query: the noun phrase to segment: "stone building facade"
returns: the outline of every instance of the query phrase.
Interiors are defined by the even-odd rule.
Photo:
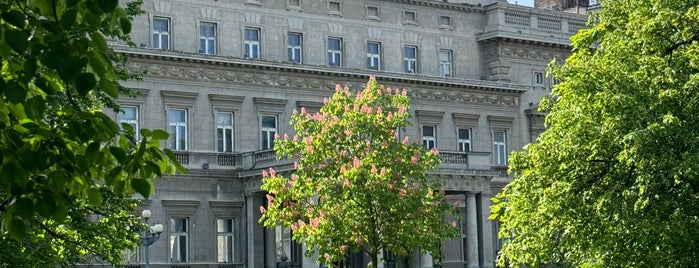
[[[304,246],[292,243],[288,229],[264,229],[258,222],[264,194],[260,189],[262,169],[273,167],[282,172],[294,169],[291,160],[276,160],[271,143],[275,133],[291,135],[290,116],[293,109],[319,110],[323,98],[332,95],[336,84],[346,85],[355,90],[361,89],[371,74],[387,86],[406,88],[411,98],[412,125],[400,134],[418,141],[426,141],[439,149],[445,161],[429,175],[442,183],[448,193],[461,201],[461,236],[445,243],[441,267],[492,267],[499,245],[496,235],[498,225],[488,219],[490,198],[510,181],[506,172],[507,154],[534,140],[543,129],[543,116],[535,110],[540,96],[548,94],[553,81],[545,76],[545,67],[551,59],[563,60],[570,52],[569,37],[585,25],[586,16],[512,5],[503,1],[489,0],[145,0],[142,7],[146,12],[133,21],[132,38],[137,48],[114,43],[114,49],[130,57],[129,69],[134,72],[147,71],[143,81],[128,81],[125,85],[139,92],[139,96],[119,98],[125,112],[111,115],[117,120],[142,128],[169,130],[171,139],[162,146],[172,149],[189,172],[155,180],[156,193],[138,207],[153,211],[151,223],[161,222],[166,228],[159,240],[149,248],[151,267],[210,267],[229,268],[319,267],[314,258],[303,257]],[[434,259],[417,251],[404,258],[385,253],[388,267],[433,267]],[[142,267],[145,261],[144,247],[126,254],[124,264],[133,267]],[[349,257],[347,265],[362,267],[368,259],[360,255]]]

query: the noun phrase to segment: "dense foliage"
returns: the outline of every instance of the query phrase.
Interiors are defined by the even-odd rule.
[[[457,231],[451,224],[442,221],[442,215],[454,213],[455,208],[446,201],[438,183],[427,179],[427,172],[435,167],[440,160],[437,150],[427,151],[419,144],[410,143],[408,137],[399,140],[398,130],[406,127],[409,122],[409,99],[404,91],[381,87],[372,77],[364,90],[354,93],[339,86],[334,94],[317,113],[311,114],[302,109],[300,113],[294,113],[291,122],[298,134],[291,138],[275,139],[275,149],[279,156],[298,157],[295,171],[288,179],[272,170],[265,172],[262,189],[268,192],[266,208],[261,206],[263,213],[261,221],[269,228],[279,225],[292,228],[294,240],[306,243],[309,256],[318,252],[320,262],[327,263],[344,260],[350,252],[363,252],[369,254],[375,267],[378,262],[377,257],[381,249],[407,256],[415,247],[432,254],[439,259],[441,239],[454,237]]]
[[[181,167],[175,163],[173,154],[159,149],[159,140],[167,138],[167,132],[145,130],[140,132],[141,142],[136,141],[134,130],[126,125],[124,131],[101,110],[105,107],[118,111],[115,98],[128,92],[118,84],[118,80],[130,76],[118,67],[123,65],[123,57],[110,52],[105,37],[130,43],[128,36],[131,28],[130,15],[137,14],[139,3],[129,3],[123,9],[116,0],[36,0],[22,1],[0,0],[0,58],[1,62],[0,97],[0,236],[3,247],[16,242],[14,249],[23,253],[2,256],[2,260],[31,256],[35,244],[51,248],[44,254],[57,254],[46,258],[70,259],[83,253],[91,253],[111,262],[118,262],[114,255],[137,242],[136,228],[125,229],[139,219],[126,215],[134,207],[125,200],[115,201],[136,192],[146,197],[154,190],[151,179]],[[94,230],[92,225],[84,224],[87,215],[103,214],[103,221],[110,221]],[[72,258],[65,252],[75,253]]]
[[[562,82],[554,88],[551,96],[542,100],[540,108],[548,113],[546,120],[548,128],[539,138],[538,142],[528,145],[523,152],[513,154],[510,164],[516,179],[496,198],[493,215],[502,223],[499,235],[505,241],[498,264],[525,265],[556,264],[568,267],[694,267],[699,257],[699,133],[699,33],[699,0],[610,0],[601,2],[603,8],[591,17],[592,28],[582,31],[573,37],[574,54],[561,66],[552,63],[551,72]]]

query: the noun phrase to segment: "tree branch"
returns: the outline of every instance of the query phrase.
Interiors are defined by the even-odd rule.
[[[688,40],[684,40],[680,42],[676,43],[665,49],[663,56],[666,56],[670,54],[680,47],[684,45],[691,44],[692,42],[699,41],[699,35],[694,35],[693,37]]]

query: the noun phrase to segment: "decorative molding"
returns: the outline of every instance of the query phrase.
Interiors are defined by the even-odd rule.
[[[452,38],[448,37],[441,36],[440,39],[440,44],[444,47],[448,48],[452,46],[453,40]]]
[[[161,90],[160,93],[164,102],[167,103],[189,104],[193,104],[199,94],[198,92],[173,91],[169,90]]]
[[[381,38],[382,30],[381,28],[368,28],[368,37],[372,39],[379,39]]]
[[[488,115],[487,118],[491,127],[502,128],[510,128],[513,124],[515,118],[514,117],[504,116]]]
[[[255,104],[263,104],[272,105],[285,106],[288,101],[289,100],[285,99],[265,98],[263,97],[255,97],[254,96],[253,101]]]
[[[415,113],[419,122],[441,123],[445,112],[441,111],[434,111],[420,110],[416,110]]]
[[[226,201],[210,200],[209,205],[212,209],[213,214],[217,216],[231,216],[236,215],[241,213],[241,209],[243,206],[244,202],[240,201]]]
[[[247,12],[245,15],[246,22],[250,24],[260,24],[261,20],[261,15],[256,13]]]
[[[193,215],[200,203],[200,200],[161,200],[163,206],[168,214],[185,215]]]
[[[404,41],[410,43],[417,43],[418,41],[418,34],[413,32],[404,32]]]
[[[328,23],[328,29],[330,33],[335,34],[342,34],[343,30],[343,25],[338,23]]]
[[[452,117],[456,125],[458,125],[477,126],[480,116],[480,114],[476,114],[456,113],[452,113]]]
[[[302,19],[290,17],[288,19],[288,24],[289,28],[294,29],[302,29],[303,27],[303,23],[304,23],[303,19]]]
[[[215,18],[217,14],[217,10],[213,8],[207,7],[201,7],[200,9],[202,18]]]
[[[305,108],[309,113],[312,112],[317,112],[322,108],[324,104],[322,102],[304,101],[296,101],[296,105],[300,108]]]
[[[524,59],[531,60],[540,60],[548,62],[555,58],[558,61],[562,61],[569,55],[563,52],[554,52],[549,49],[537,48],[538,47],[515,46],[503,45],[501,44],[488,47],[485,51],[486,58],[491,57],[507,57]]]
[[[219,94],[209,94],[209,99],[213,102],[236,102],[240,103],[244,100],[245,96],[224,95]]]
[[[171,5],[169,1],[153,1],[154,10],[159,13],[170,13]]]

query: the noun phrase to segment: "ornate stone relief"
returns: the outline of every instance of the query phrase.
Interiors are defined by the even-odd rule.
[[[366,83],[348,80],[322,79],[317,78],[273,73],[238,71],[176,65],[166,65],[131,61],[127,68],[132,72],[148,71],[148,76],[162,76],[190,80],[210,80],[224,82],[235,82],[251,84],[282,86],[297,88],[318,89],[329,92],[333,92],[337,84],[349,87],[352,91],[362,90]],[[408,95],[413,99],[436,100],[445,100],[458,102],[492,104],[496,105],[519,106],[517,96],[492,93],[479,93],[462,91],[442,90],[431,88],[408,89]]]
[[[549,50],[544,49],[540,49],[532,47],[508,46],[504,45],[498,45],[496,46],[492,46],[486,49],[486,57],[490,57],[503,56],[509,57],[540,60],[549,61],[554,58],[560,61],[564,59],[568,56],[561,53],[553,52]]]

